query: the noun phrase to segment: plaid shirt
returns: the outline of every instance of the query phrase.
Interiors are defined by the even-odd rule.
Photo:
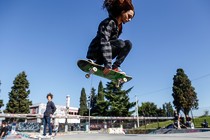
[[[102,60],[104,64],[105,67],[110,68],[111,68],[112,64],[112,48],[110,42],[112,40],[117,40],[122,31],[122,27],[119,31],[118,25],[117,27],[118,24],[116,20],[116,19],[110,17],[102,21],[99,25],[96,37],[94,38],[90,44],[87,54],[87,58],[89,59],[96,60],[100,58],[102,58]]]

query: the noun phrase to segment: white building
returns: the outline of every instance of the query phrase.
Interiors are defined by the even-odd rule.
[[[37,103],[39,104],[34,104],[31,106],[30,107],[30,114],[36,114],[43,115],[46,109],[46,104],[42,103]],[[57,118],[58,118],[58,119],[59,123],[65,123],[66,119],[65,121],[65,118],[59,118],[61,116],[65,116],[66,114],[66,106],[60,105],[55,105],[57,109],[56,110],[54,114],[54,117]],[[70,123],[80,123],[80,121],[79,117],[77,117],[76,116],[78,116],[78,112],[78,108],[74,107],[69,107],[68,112],[69,115],[74,116],[75,116],[75,117],[70,119],[67,119],[67,122]],[[41,123],[41,119],[37,119],[37,122]]]

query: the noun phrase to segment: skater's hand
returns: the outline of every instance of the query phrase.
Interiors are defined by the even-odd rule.
[[[53,116],[51,113],[50,115],[51,119]]]
[[[107,75],[110,71],[111,69],[105,67],[103,71],[104,75]]]

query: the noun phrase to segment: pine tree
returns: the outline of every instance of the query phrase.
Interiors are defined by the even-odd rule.
[[[173,112],[174,112],[173,108],[171,104],[171,102],[167,102],[169,103],[164,103],[163,106],[164,117],[173,117]]]
[[[86,89],[82,88],[81,93],[80,102],[79,115],[83,116],[87,115],[88,111],[87,104],[87,99],[86,95],[85,90]]]
[[[167,111],[166,106],[167,105],[163,104],[163,110],[162,108],[163,112],[163,116],[166,117],[167,117]]]
[[[129,90],[122,90],[122,86],[121,86],[118,88],[116,88],[115,83],[111,82],[109,82],[108,84],[107,82],[107,87],[105,89],[105,96],[107,100],[109,106],[108,107],[108,115],[111,116],[117,116],[126,117],[131,116],[134,111],[131,111],[129,110],[135,106],[135,102],[129,102],[129,98],[128,93],[133,89],[131,88],[127,89]]]
[[[3,101],[4,100],[0,100],[0,110],[2,106],[3,107],[4,106]],[[0,87],[2,83],[1,84],[1,79],[0,82]],[[1,94],[1,90],[0,88],[0,92]],[[1,114],[1,109],[0,112]]]
[[[166,117],[173,117],[173,112],[174,112],[171,102],[167,102],[169,103],[165,103],[165,108],[166,106],[165,110],[166,108]]]
[[[91,109],[90,111],[91,117],[94,113],[95,115],[96,110],[97,98],[96,93],[96,89],[94,88],[91,89],[90,100],[90,105]]]
[[[100,80],[98,87],[98,92],[96,100],[96,104],[95,109],[91,114],[93,116],[107,116],[108,103],[109,102],[105,101],[103,84]]]
[[[181,69],[177,69],[177,72],[175,76],[174,74],[173,81],[174,81],[173,86],[173,91],[172,95],[174,99],[173,103],[175,107],[176,108],[178,113],[182,110],[185,115],[188,115],[191,109],[196,109],[198,108],[198,104],[197,93],[196,93],[194,88],[191,84],[191,82],[188,78],[188,77],[184,72],[184,70],[180,68]]]
[[[4,100],[0,100],[0,109],[4,106],[3,101]],[[1,109],[0,112],[1,114]]]
[[[31,102],[28,98],[30,93],[29,86],[29,82],[28,82],[26,73],[23,71],[22,73],[18,74],[14,81],[13,82],[13,87],[11,88],[11,92],[9,92],[9,100],[6,106],[5,113],[22,114],[26,114],[30,112],[29,107],[31,104],[32,106],[32,100]]]
[[[104,101],[104,90],[102,81],[100,81],[98,87],[98,92],[97,101]]]

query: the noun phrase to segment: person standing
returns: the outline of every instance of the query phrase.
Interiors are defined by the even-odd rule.
[[[44,113],[43,122],[44,127],[43,136],[46,136],[46,128],[48,125],[49,131],[49,136],[53,135],[52,134],[52,132],[51,119],[53,115],[56,110],[56,108],[52,100],[53,99],[53,95],[50,93],[48,94],[46,95],[48,96],[46,96],[48,100],[46,107],[46,109]]]
[[[191,125],[192,121],[191,123],[192,120],[190,116],[188,115],[186,115],[186,126],[191,128]]]

